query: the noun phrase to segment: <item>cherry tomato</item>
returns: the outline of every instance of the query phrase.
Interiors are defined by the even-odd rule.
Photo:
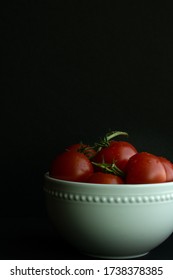
[[[125,172],[126,168],[126,165],[130,157],[131,157],[138,152],[137,151],[135,147],[129,143],[124,141],[111,141],[109,146],[107,147],[102,148],[96,155],[93,160],[93,162],[100,163],[104,162],[107,163],[112,164],[110,163],[115,163],[118,168]]]
[[[118,176],[112,174],[99,172],[97,172],[93,173],[88,179],[87,182],[91,183],[102,184],[123,184],[123,180]]]
[[[129,184],[141,184],[154,183],[158,183],[165,182],[166,180],[166,172],[164,167],[158,156],[145,152],[141,152],[136,154],[130,158],[127,165],[126,174],[126,183]]]
[[[69,151],[61,154],[56,157],[52,163],[50,170],[50,176],[54,178],[71,181],[78,181],[83,182],[81,181],[86,181],[89,176],[93,173],[93,166],[89,159],[83,154],[78,152],[73,151]]]
[[[65,150],[69,151],[73,151],[80,152],[84,154],[89,158],[91,158],[95,156],[96,152],[93,148],[86,144],[79,143],[75,143],[77,144],[74,144],[70,146]]]
[[[159,157],[159,158],[163,165],[165,169],[166,173],[166,181],[168,182],[173,181],[173,164],[167,159],[163,157]]]

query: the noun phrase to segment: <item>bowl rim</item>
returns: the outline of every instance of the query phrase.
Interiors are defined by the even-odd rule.
[[[137,189],[145,187],[147,189],[151,189],[149,188],[154,187],[168,186],[173,186],[173,181],[169,182],[156,183],[142,184],[103,184],[93,183],[83,182],[71,181],[54,178],[50,176],[49,177],[49,172],[47,172],[44,174],[44,178],[47,180],[54,182],[64,183],[70,185],[83,186],[81,185],[85,186],[84,185],[88,187],[92,186],[100,188],[101,187],[111,188],[117,186],[115,187],[126,188],[137,188]]]

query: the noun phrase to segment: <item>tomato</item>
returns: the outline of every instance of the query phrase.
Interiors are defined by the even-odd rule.
[[[69,151],[73,151],[80,152],[84,154],[89,158],[91,158],[95,156],[96,152],[93,148],[86,144],[79,143],[75,143],[77,144],[74,144],[70,146],[65,150]]]
[[[111,141],[108,147],[105,147],[100,150],[93,159],[93,162],[100,163],[107,163],[112,164],[110,163],[115,163],[117,167],[121,170],[125,172],[126,168],[126,165],[130,157],[131,157],[138,152],[137,151],[135,147],[129,143],[124,141]]]
[[[166,180],[166,172],[164,167],[158,156],[145,152],[141,152],[136,154],[130,158],[127,165],[126,174],[126,183],[129,184],[141,184],[154,183],[158,183],[165,182]]]
[[[87,181],[88,183],[105,184],[123,184],[123,180],[118,176],[112,174],[99,172],[96,172],[94,173],[89,177]]]
[[[93,166],[89,159],[83,154],[78,152],[72,151],[66,151],[68,152],[64,152],[56,157],[53,161],[51,166],[50,169],[49,175],[54,178],[71,181],[78,181],[83,182],[81,181],[86,181],[89,176],[93,173]]]
[[[173,181],[173,164],[167,159],[163,157],[159,157],[159,158],[163,165],[165,169],[166,175],[166,181],[168,182]]]

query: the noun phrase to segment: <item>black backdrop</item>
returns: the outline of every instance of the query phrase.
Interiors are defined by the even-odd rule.
[[[1,171],[1,217],[5,222],[4,233],[15,229],[15,221],[37,218],[44,219],[46,215],[42,190],[43,184],[43,175],[48,169],[52,158],[67,145],[81,141],[91,143],[101,137],[109,130],[121,130],[129,132],[129,141],[136,146],[139,151],[143,150],[165,156],[173,161],[172,101],[173,47],[173,21],[171,8],[165,4],[155,6],[150,4],[115,1],[101,5],[100,1],[94,1],[90,4],[86,1],[12,1],[5,4],[2,11],[2,31],[1,44],[3,48],[2,56],[1,93],[1,135],[0,139],[1,145],[0,167]],[[5,257],[15,256],[10,254]],[[11,227],[6,226],[10,223]]]

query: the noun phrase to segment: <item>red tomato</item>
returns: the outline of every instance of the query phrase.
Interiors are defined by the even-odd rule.
[[[166,172],[164,167],[158,156],[145,152],[141,152],[136,154],[130,158],[127,165],[126,174],[126,183],[129,184],[141,184],[154,183],[158,183],[165,182],[166,180]]]
[[[173,164],[167,159],[163,157],[159,157],[159,158],[165,169],[166,173],[166,181],[168,182],[173,181]]]
[[[92,174],[87,181],[89,183],[106,184],[123,184],[123,180],[118,176],[111,174],[99,172],[96,172]]]
[[[91,158],[95,156],[96,152],[93,148],[86,144],[79,143],[75,143],[77,144],[74,144],[70,146],[65,150],[69,151],[73,151],[80,152],[84,154],[89,158]]]
[[[86,181],[89,176],[93,173],[93,168],[92,164],[88,158],[83,154],[78,152],[72,151],[68,151],[70,152],[65,152],[57,156],[53,162],[52,163],[50,170],[50,176],[54,178],[71,181]]]
[[[102,148],[96,155],[93,160],[93,162],[100,163],[104,162],[107,163],[112,164],[110,163],[115,163],[117,167],[121,170],[125,172],[126,168],[126,165],[130,157],[131,157],[138,152],[137,151],[135,147],[129,143],[124,141],[111,141],[109,146],[107,147]]]

